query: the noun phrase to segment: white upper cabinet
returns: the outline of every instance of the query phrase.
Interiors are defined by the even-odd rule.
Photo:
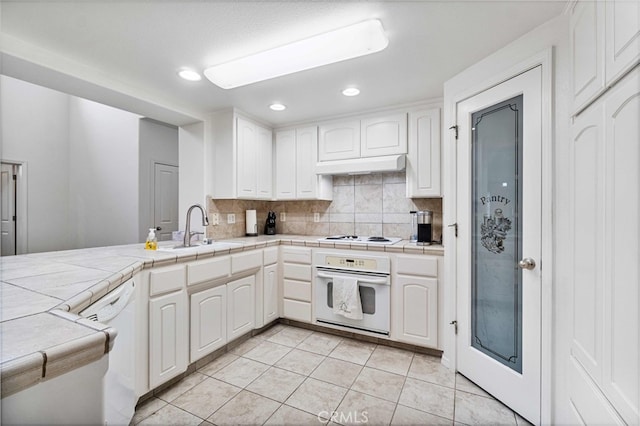
[[[622,74],[640,61],[640,1],[636,0],[618,0],[616,1],[606,1],[605,6],[605,69],[607,85],[618,79]]]
[[[573,78],[572,94],[575,114],[581,110],[601,94],[640,61],[640,3],[636,0],[613,0],[611,1],[578,1],[572,8],[570,22],[571,61]]]
[[[407,114],[403,112],[381,116],[365,117],[355,120],[326,123],[320,124],[319,138],[318,161],[343,160],[370,157],[378,157],[399,154],[405,154],[407,150]]]
[[[233,112],[225,112],[212,116],[211,143],[213,154],[213,190],[212,197],[222,199],[259,199],[270,200],[273,196],[273,153],[272,130],[239,116]]]
[[[289,130],[278,131],[275,136],[276,158],[275,177],[276,183],[276,199],[280,200],[295,199],[304,199],[309,200],[313,199],[332,200],[332,176],[318,176],[315,171],[318,155],[318,129],[315,125],[307,127]]]
[[[407,197],[411,198],[428,197],[441,197],[441,145],[440,122],[440,108],[432,108],[409,112],[408,151],[406,165]]]
[[[361,120],[361,156],[366,157],[381,156],[399,154],[403,154],[407,152],[407,115],[403,113],[386,116],[370,118]]]
[[[354,120],[352,121],[346,121],[322,124],[319,128],[319,140],[318,157],[319,161],[338,160],[356,158],[360,157],[360,120]]]
[[[273,139],[272,130],[261,126],[256,126],[257,132],[256,166],[257,182],[256,186],[257,194],[257,198],[262,199],[271,199],[273,196]]]
[[[256,156],[257,150],[257,130],[254,124],[241,118],[237,118],[237,186],[238,198],[255,198],[257,195],[257,175],[256,166],[257,160]]]
[[[573,86],[572,91],[574,99],[574,110],[578,109],[596,96],[604,87],[604,64],[603,60],[604,46],[604,28],[603,15],[604,5],[598,2],[584,1],[575,4],[571,15],[570,24],[571,28],[570,37],[573,48],[572,53]]]

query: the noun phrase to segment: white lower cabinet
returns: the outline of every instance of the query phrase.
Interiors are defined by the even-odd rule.
[[[437,279],[413,276],[398,276],[395,283],[397,308],[399,313],[396,317],[398,334],[394,336],[397,340],[422,346],[437,347],[437,290],[438,284]]]
[[[227,340],[231,341],[249,332],[254,328],[255,322],[255,275],[246,277],[227,283],[227,296],[228,300],[227,307]]]
[[[185,288],[175,292],[151,298],[149,302],[149,374],[149,384],[152,389],[185,371],[188,365],[188,336],[189,328],[187,310],[187,296]]]
[[[194,362],[226,344],[227,340],[227,288],[224,284],[217,287],[211,288],[191,295],[190,311],[190,362]]]
[[[309,248],[294,247],[282,247],[283,276],[282,283],[283,307],[283,317],[299,321],[311,323],[312,319],[312,299],[311,280],[312,282],[311,251]]]
[[[396,273],[393,278],[392,287],[392,311],[394,312],[392,320],[392,339],[421,346],[437,348],[439,323],[438,312],[438,269],[439,259],[433,256],[398,255],[396,259]]]
[[[263,283],[264,287],[263,298],[264,296],[263,303],[264,326],[279,318],[278,299],[278,263],[266,266],[263,269]]]

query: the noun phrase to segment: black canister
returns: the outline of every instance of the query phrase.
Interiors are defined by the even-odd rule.
[[[432,211],[416,211],[417,223],[417,245],[430,245],[432,240]]]

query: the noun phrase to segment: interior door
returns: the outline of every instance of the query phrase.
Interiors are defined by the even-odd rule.
[[[2,163],[0,171],[1,193],[0,215],[1,231],[1,256],[16,255],[16,173],[14,164]]]
[[[156,163],[155,166],[154,191],[154,223],[157,229],[156,236],[159,241],[167,241],[172,239],[172,232],[178,230],[178,167],[164,164]]]
[[[459,232],[457,259],[458,280],[457,317],[459,332],[457,339],[458,371],[534,424],[540,423],[541,341],[541,131],[541,68],[537,67],[458,103],[456,107],[459,135],[457,151],[458,188],[457,213]]]

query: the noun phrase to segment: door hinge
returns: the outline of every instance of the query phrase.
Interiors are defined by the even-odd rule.
[[[15,222],[17,218],[15,215],[12,217],[12,221],[14,221]]]
[[[454,326],[454,331],[457,336],[458,332],[458,325],[456,320],[454,320],[450,322],[451,323],[449,324]]]
[[[17,180],[17,175],[15,174],[12,175],[13,180]]]
[[[458,125],[454,125],[450,127],[449,130],[453,129],[455,132],[455,139],[458,140]]]
[[[455,237],[458,237],[458,225],[459,224],[456,223],[448,225],[448,227],[454,227],[454,233]]]

